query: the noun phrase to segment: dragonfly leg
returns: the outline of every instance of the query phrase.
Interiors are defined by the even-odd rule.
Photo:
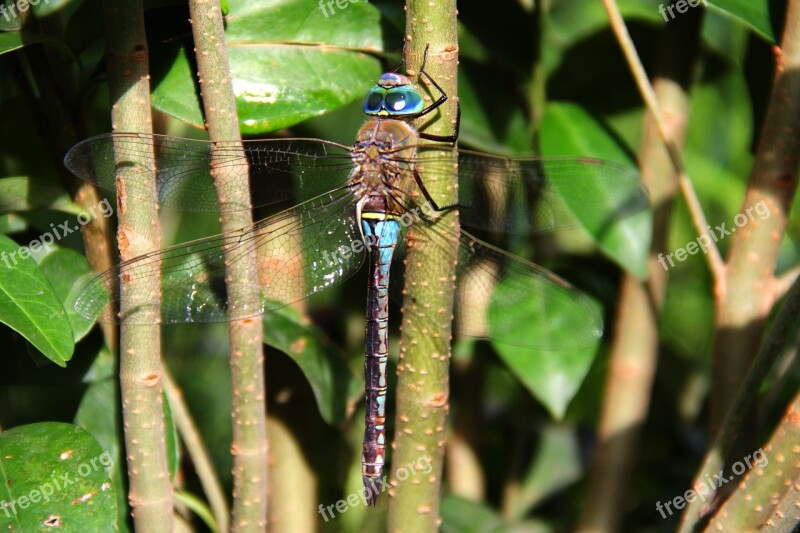
[[[446,206],[439,206],[427,190],[417,170],[414,168],[413,173],[414,179],[418,186],[424,197],[430,204],[434,211],[440,213],[455,209],[462,207],[468,207],[458,204],[458,203]]]
[[[457,140],[459,135],[460,123],[460,117],[461,113],[459,104],[457,104],[457,116],[454,128],[454,133],[450,135],[438,135],[419,132],[418,134],[420,138],[433,141],[442,142],[450,144],[454,144]]]
[[[442,88],[428,73],[425,68],[429,46],[427,44],[424,53],[422,65],[420,69],[420,74],[424,77],[439,91],[440,95],[438,99],[417,114],[409,118],[418,118],[424,116],[433,111],[448,100],[448,96]],[[454,144],[458,138],[460,126],[460,104],[457,103],[457,116],[453,134],[449,135],[439,135],[424,133],[419,133],[420,138],[433,141],[449,143]]]

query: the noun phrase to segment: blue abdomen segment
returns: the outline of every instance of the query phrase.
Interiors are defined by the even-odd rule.
[[[382,485],[376,481],[382,477],[384,465],[386,445],[385,422],[386,417],[385,406],[387,387],[387,378],[386,373],[388,350],[388,295],[390,263],[400,234],[400,224],[395,217],[381,213],[362,213],[362,231],[369,250],[369,271],[367,301],[367,312],[365,350],[365,381],[366,407],[362,462],[362,476],[369,504],[374,505]]]

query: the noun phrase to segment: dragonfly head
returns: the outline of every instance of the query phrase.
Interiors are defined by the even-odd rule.
[[[377,84],[368,91],[363,100],[363,110],[365,114],[372,116],[395,117],[410,117],[418,114],[424,109],[424,102],[420,94],[406,76],[391,72],[382,74]]]

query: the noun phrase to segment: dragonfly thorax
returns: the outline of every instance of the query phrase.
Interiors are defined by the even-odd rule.
[[[395,120],[373,119],[365,123],[359,131],[353,149],[353,159],[355,166],[350,177],[350,186],[353,194],[364,201],[363,206],[394,214],[401,214],[410,203],[409,195],[415,186],[413,173],[416,151],[417,131],[405,122]]]

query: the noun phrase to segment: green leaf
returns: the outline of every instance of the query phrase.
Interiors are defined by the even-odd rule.
[[[713,328],[715,313],[715,304],[710,294],[713,289],[712,284],[708,279],[705,265],[692,268],[689,264],[670,273],[670,289],[667,293],[662,313],[660,318],[661,340],[662,344],[670,347],[671,351],[681,355],[689,360],[694,360],[705,369],[713,342]]]
[[[281,51],[265,50],[258,56],[248,49],[232,50],[234,85],[243,133],[260,133],[284,128],[325,112],[341,107],[352,101],[360,99],[379,74],[379,64],[376,60],[365,55],[339,50],[321,52],[312,48],[295,48]]]
[[[60,208],[68,212],[75,212],[76,207],[71,201],[64,190],[50,182],[44,182],[25,176],[14,176],[0,179],[0,213],[5,213],[29,210],[44,207]]]
[[[441,533],[552,533],[556,529],[542,521],[531,519],[519,522],[509,523],[502,518],[492,509],[484,504],[456,496],[446,496],[442,499],[441,512],[442,523],[441,528]]]
[[[35,42],[40,42],[41,38],[27,36],[27,35],[17,31],[6,31],[1,33],[0,34],[0,54],[4,54],[24,47]]]
[[[5,234],[19,233],[26,230],[28,227],[27,221],[23,218],[13,213],[12,214],[0,215],[0,233]]]
[[[163,412],[165,427],[166,455],[171,479],[175,481],[177,477],[181,459],[180,441],[177,428],[173,417],[171,405],[168,398],[164,392],[163,401]]]
[[[100,381],[107,379],[118,379],[118,367],[115,355],[111,353],[107,346],[103,346],[99,351],[94,359],[90,368],[83,376],[83,381],[89,383]]]
[[[776,42],[776,37],[780,36],[783,26],[781,15],[786,12],[784,2],[776,2],[768,0],[708,0],[708,4],[721,12],[750,26],[756,33],[770,42]]]
[[[552,300],[545,308],[533,299],[520,298],[518,294],[536,294],[535,287],[532,292],[518,290],[522,283],[540,283],[534,277],[505,284],[500,284],[495,290],[489,304],[488,317],[490,332],[497,328],[503,331],[502,342],[492,341],[492,345],[512,372],[539,401],[558,419],[563,416],[569,403],[577,392],[590,368],[600,343],[600,331],[584,331],[600,325],[584,322],[587,316],[586,305],[594,307],[595,315],[599,317],[599,306],[582,296]],[[526,348],[532,339],[546,340],[548,350]],[[595,342],[588,344],[584,341],[593,337]],[[580,346],[575,343],[576,338],[581,341]],[[580,336],[576,336],[576,331],[581,331]]]
[[[265,314],[263,320],[265,342],[289,355],[298,365],[310,383],[323,419],[330,424],[335,426],[340,424],[352,413],[361,394],[361,384],[353,375],[333,345],[325,339],[317,329],[296,311],[287,307]]]
[[[337,10],[327,18],[315,3],[310,6],[307,0],[267,0],[256,2],[231,1],[226,36],[240,125],[243,133],[256,134],[281,129],[334,109],[361,98],[380,73],[379,60],[366,54],[381,50],[379,12],[371,5],[363,2],[350,4],[345,10]],[[186,50],[182,48],[178,54],[170,57],[171,64],[154,67],[164,77],[154,84],[153,103],[157,108],[191,124],[203,126],[203,119],[194,76],[196,68],[190,66]]]
[[[37,265],[28,255],[27,251],[12,240],[5,236],[0,236],[0,320],[19,333],[52,361],[61,366],[65,366],[66,361],[70,359],[74,346],[74,339],[68,316],[59,298]]]
[[[621,213],[621,218],[611,222],[607,220],[602,199],[607,196],[603,180],[597,180],[594,187],[584,187],[579,190],[559,188],[563,200],[606,255],[632,275],[643,280],[647,274],[647,263],[652,231],[652,210],[646,209],[637,211],[638,205],[628,206],[635,212],[631,216]],[[585,111],[577,105],[555,103],[548,106],[541,123],[541,144],[543,155],[566,155],[592,157],[618,162],[629,168],[635,167],[625,153],[604,128]],[[638,191],[631,189],[631,198],[638,203]],[[587,198],[593,199],[591,203],[586,202]],[[598,206],[596,211],[590,206]]]
[[[534,340],[538,349],[557,352],[593,346],[602,334],[602,319],[597,305],[576,289],[560,285],[565,283],[550,273],[534,276],[529,271],[508,273],[495,287],[491,295],[487,312],[489,331],[489,337],[503,343],[528,348]]]
[[[442,525],[441,529],[442,533],[464,533],[495,532],[502,531],[503,521],[491,508],[484,506],[477,502],[456,496],[445,496],[442,502],[441,509]]]
[[[382,49],[382,34],[380,30],[380,11],[365,0],[340,0],[339,5],[346,4],[340,9],[334,0],[333,11],[326,0],[324,11],[318,2],[313,3],[303,0],[232,0],[230,4],[231,14],[226,31],[226,39],[230,48],[245,44],[260,45],[269,41],[273,47],[280,43],[328,45],[343,48],[358,48],[376,52]]]
[[[215,522],[213,514],[206,502],[193,494],[182,490],[177,490],[174,494],[176,502],[186,507],[201,519],[208,529],[215,533],[218,531],[218,526]]]
[[[530,467],[522,480],[518,496],[514,500],[517,505],[513,516],[521,518],[528,515],[529,511],[551,496],[580,479],[583,474],[581,452],[575,429],[561,425],[549,424],[543,428],[537,445],[536,454]]]
[[[66,249],[59,249],[47,255],[41,262],[39,267],[44,275],[48,280],[58,298],[63,302],[73,333],[74,341],[77,342],[84,337],[93,326],[94,322],[87,320],[76,313],[74,309],[74,303],[77,296],[77,292],[89,276],[93,276],[88,260],[82,255],[74,251]]]
[[[17,15],[16,11],[12,14],[9,9],[13,0],[4,0],[0,3],[5,9],[5,14],[0,13],[0,32],[19,32],[22,27],[22,21]],[[2,40],[1,36],[0,40]]]
[[[14,31],[0,31],[0,55],[34,44],[41,43],[48,45],[65,56],[70,59],[76,59],[71,50],[60,40],[50,37],[30,32]]]
[[[117,514],[114,489],[107,469],[113,467],[113,458],[86,431],[68,424],[48,422],[17,427],[0,435],[0,482],[3,488],[0,528],[10,531],[39,531],[50,530],[73,531],[106,531],[116,529]]]
[[[545,406],[554,418],[562,419],[569,403],[577,393],[593,362],[597,349],[596,347],[558,352],[543,352],[497,343],[494,347],[513,373],[538,400]]]

